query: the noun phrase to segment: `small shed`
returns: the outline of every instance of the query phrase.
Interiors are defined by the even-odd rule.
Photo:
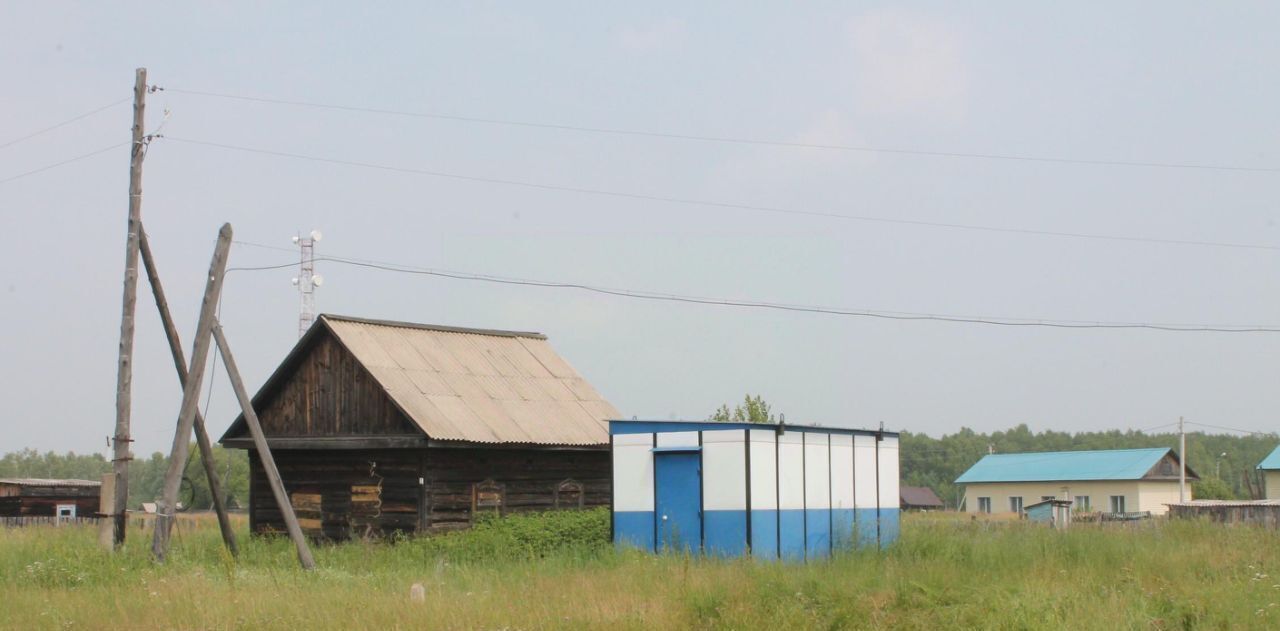
[[[97,516],[101,482],[88,480],[73,479],[5,478],[0,480],[0,517],[54,516],[68,518]]]
[[[944,510],[944,503],[929,487],[902,486],[900,490],[900,506],[902,510]]]
[[[795,560],[829,557],[836,550],[862,546],[886,546],[896,541],[899,531],[899,435],[891,432],[810,426],[711,422],[610,420],[613,493],[612,537],[615,544],[657,552],[675,550],[729,557],[747,555]]]
[[[1035,522],[1050,523],[1055,529],[1065,529],[1069,527],[1071,520],[1071,512],[1074,504],[1073,500],[1057,499],[1048,499],[1029,505],[1025,507],[1025,514],[1028,520]]]
[[[363,319],[322,314],[252,399],[299,524],[309,536],[337,540],[392,533],[427,533],[469,527],[480,515],[607,505],[609,497],[607,420],[620,414],[554,350],[542,334]],[[249,525],[254,533],[282,532],[285,525],[268,485],[262,462],[241,415],[220,439],[223,446],[250,451]]]

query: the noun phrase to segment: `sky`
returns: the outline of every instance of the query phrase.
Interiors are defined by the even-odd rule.
[[[134,69],[148,68],[147,129],[158,134],[145,157],[142,214],[183,340],[189,345],[219,225],[235,228],[230,267],[279,266],[298,261],[291,237],[320,229],[317,253],[418,267],[663,293],[865,310],[1056,320],[1279,326],[1280,59],[1280,5],[1269,3],[791,3],[335,3],[44,3],[0,4],[0,244],[0,398],[5,450],[103,452],[114,425]],[[881,319],[632,299],[568,289],[517,286],[396,273],[321,261],[320,312],[425,323],[538,331],[628,418],[703,418],[723,403],[760,393],[791,422],[949,434],[964,426],[987,432],[1025,423],[1033,430],[1145,429],[1178,420],[1265,432],[1278,431],[1280,334],[1026,327]],[[299,297],[288,269],[228,272],[220,317],[249,389],[255,391],[296,343]],[[145,278],[139,287],[132,426],[138,454],[169,449],[181,395]],[[203,391],[211,432],[219,435],[239,411],[220,365]],[[1270,247],[1219,247],[945,228],[938,223]],[[775,142],[770,144],[579,131],[565,126]],[[1064,162],[927,155],[899,151],[1065,158]],[[194,92],[338,106],[324,108],[202,95]],[[105,110],[18,142],[10,142],[114,102]],[[1258,169],[1168,168],[1115,163],[1169,163]],[[829,145],[894,150],[862,151],[796,146]],[[767,212],[740,206],[801,210],[810,214]],[[850,220],[831,214],[919,223]]]

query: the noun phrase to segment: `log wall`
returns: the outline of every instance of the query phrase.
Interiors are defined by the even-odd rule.
[[[304,531],[312,537],[337,540],[394,533],[429,533],[469,527],[478,512],[489,511],[507,514],[536,510],[604,506],[610,502],[609,456],[606,450],[433,448],[427,449],[333,450],[273,450],[273,456]],[[284,525],[255,451],[250,450],[250,527],[254,533],[284,532]]]

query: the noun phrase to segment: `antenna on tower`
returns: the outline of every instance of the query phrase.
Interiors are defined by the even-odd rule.
[[[298,331],[299,339],[303,336],[313,323],[316,315],[314,293],[315,288],[323,284],[323,277],[315,273],[314,250],[315,244],[323,238],[321,232],[313,229],[307,236],[300,235],[293,237],[293,243],[299,246],[301,252],[299,276],[292,278],[292,283],[297,287],[301,297]]]

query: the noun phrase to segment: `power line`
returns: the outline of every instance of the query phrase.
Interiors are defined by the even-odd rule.
[[[50,126],[13,139],[0,144],[0,150],[23,141],[57,129],[111,108],[124,103],[128,102],[132,99],[127,97],[94,109],[82,114]]]
[[[127,141],[118,143],[81,155],[14,175],[4,179],[0,179],[0,184],[4,184],[18,179],[32,175],[101,154],[126,145],[131,144]]]
[[[438,120],[601,134],[634,136],[704,142],[811,149],[953,158],[1106,166],[1272,173],[1280,172],[1280,168],[1219,165],[1212,164],[1067,158],[1063,157],[946,151],[794,142],[749,138],[687,134],[604,127],[597,127],[408,111],[329,104],[315,102],[239,95],[173,88],[162,88],[167,91],[183,94],[270,104]]]
[[[852,221],[1001,233],[1149,243],[1156,244],[1280,251],[1280,246],[1238,243],[1154,238],[1013,228],[842,214],[831,212],[723,202],[557,185],[479,176],[472,176],[438,171],[323,157],[169,136],[164,138],[176,142],[272,156],[345,166],[482,183],[565,192],[675,204],[825,218]]]
[[[1143,329],[1178,332],[1255,333],[1280,333],[1280,327],[1236,325],[1118,322],[1099,322],[1064,320],[1039,320],[1015,318],[933,314],[833,307],[662,293],[588,285],[580,283],[516,278],[466,272],[409,266],[401,264],[324,255],[315,260],[385,271],[496,284],[578,290],[607,295],[634,299],[797,312],[848,317],[858,317],[912,321],[932,321],[1012,327],[1034,327],[1068,329]],[[291,266],[282,264],[278,266],[265,266],[261,268],[236,268],[243,270],[278,269]],[[273,246],[237,241],[241,245],[274,249]]]
[[[1262,432],[1228,427],[1202,423],[1191,421],[1185,421],[1186,424],[1216,429],[1263,436],[1271,436],[1275,435],[1275,432]]]

